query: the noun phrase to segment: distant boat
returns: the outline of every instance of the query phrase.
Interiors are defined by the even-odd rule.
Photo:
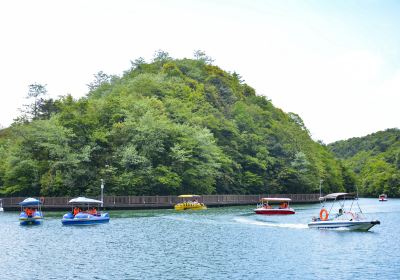
[[[262,198],[254,211],[256,214],[269,215],[284,215],[295,214],[294,208],[290,208],[289,204],[291,200],[290,198]],[[274,203],[279,203],[279,206],[275,207],[270,206],[271,202]]]
[[[4,211],[2,201],[2,199],[0,199],[0,212],[3,212]]]
[[[387,195],[386,194],[383,194],[379,195],[379,201],[383,202],[386,201],[387,201]]]
[[[37,225],[41,223],[43,219],[43,214],[41,208],[41,204],[40,200],[33,198],[27,198],[18,204],[21,206],[21,211],[19,216],[19,220],[21,225]]]
[[[181,195],[177,197],[181,199],[181,202],[175,205],[174,208],[174,209],[178,211],[185,210],[205,210],[208,208],[201,202],[199,202],[199,199],[202,197],[199,195],[185,194],[187,195]]]
[[[70,200],[69,202],[72,206],[72,211],[65,214],[62,219],[62,225],[90,225],[97,224],[108,223],[110,218],[108,213],[103,213],[98,210],[98,207],[104,202],[97,200],[83,197],[79,197]]]
[[[379,225],[381,221],[375,220],[370,220],[365,217],[361,210],[357,200],[355,206],[353,201],[348,209],[345,208],[345,201],[349,199],[355,200],[358,197],[354,194],[346,193],[332,193],[320,198],[322,204],[320,212],[318,217],[313,217],[311,222],[307,226],[311,228],[326,229],[342,229],[340,228],[351,230],[362,230],[367,231],[375,225]],[[328,200],[333,200],[332,204],[328,207],[329,211],[325,207],[325,202]],[[333,207],[338,203],[338,208]],[[357,204],[358,209],[355,208]],[[334,211],[338,211],[335,214]]]

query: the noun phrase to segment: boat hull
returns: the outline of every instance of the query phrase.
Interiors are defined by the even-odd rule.
[[[91,225],[108,223],[110,219],[108,213],[101,214],[100,216],[91,215],[89,214],[85,214],[79,213],[78,215],[74,216],[70,213],[66,214],[65,214],[61,222],[64,225],[78,225],[76,226],[83,225]]]
[[[309,228],[326,229],[340,229],[342,228],[350,230],[354,230],[367,231],[374,226],[378,224],[380,224],[380,222],[376,220],[370,221],[331,221],[327,220],[329,221],[318,221],[309,223],[308,226]]]
[[[36,219],[30,218],[28,219],[20,219],[19,222],[20,220],[20,225],[40,225],[42,221],[42,219]]]
[[[256,214],[267,215],[288,215],[295,214],[295,212],[292,208],[284,209],[272,209],[260,208],[256,208],[258,209],[254,209],[254,211]]]
[[[181,204],[176,204],[174,207],[174,209],[178,211],[191,210],[205,210],[208,208],[205,205],[201,204],[189,204],[179,203]]]
[[[38,211],[36,211],[33,216],[28,216],[25,212],[21,212],[19,218],[20,225],[38,225],[42,223],[43,217],[42,212]]]

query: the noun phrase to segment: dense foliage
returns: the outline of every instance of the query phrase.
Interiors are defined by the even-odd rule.
[[[324,191],[343,191],[354,187],[354,177],[333,155],[326,147],[311,140],[309,133],[298,115],[275,108],[269,100],[259,95],[235,73],[228,73],[211,64],[211,60],[201,52],[196,53],[196,59],[171,59],[166,52],[159,52],[150,64],[139,58],[132,63],[132,68],[124,73],[122,77],[110,76],[100,72],[89,86],[90,90],[86,97],[76,100],[68,95],[55,100],[39,98],[41,92],[36,91],[35,102],[31,113],[23,116],[0,134],[0,192],[4,195],[63,195],[98,194],[100,178],[105,178],[107,194],[128,195],[161,195],[187,193],[209,194],[214,193],[305,193],[318,191],[319,180],[324,179]]]
[[[364,137],[335,142],[329,145],[330,149],[335,153],[338,158],[344,160],[345,164],[355,172],[360,192],[364,195],[371,196],[377,196],[382,193],[386,193],[390,196],[400,197],[400,129],[389,129],[387,130],[378,132]]]

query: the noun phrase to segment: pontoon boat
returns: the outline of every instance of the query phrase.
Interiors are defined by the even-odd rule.
[[[65,214],[62,219],[62,225],[90,225],[95,224],[108,223],[110,218],[108,213],[102,213],[98,211],[98,207],[102,204],[102,201],[97,200],[83,197],[79,197],[70,200],[69,203],[72,204],[72,211]]]
[[[294,208],[290,208],[289,204],[291,200],[290,198],[262,198],[254,211],[256,214],[271,215],[284,215],[295,214]],[[279,203],[279,207],[273,207],[272,208],[271,203]]]
[[[36,225],[40,224],[43,219],[43,214],[41,210],[41,204],[40,200],[33,198],[28,198],[19,203],[21,207],[21,211],[19,216],[19,220],[21,225]]]
[[[379,195],[379,201],[383,202],[386,201],[387,201],[387,195],[386,194],[383,194]]]
[[[174,209],[179,211],[184,210],[204,210],[208,208],[204,205],[204,203],[198,201],[201,199],[201,196],[197,195],[186,194],[188,195],[181,195],[177,197],[181,199],[181,202],[175,205],[174,208]]]

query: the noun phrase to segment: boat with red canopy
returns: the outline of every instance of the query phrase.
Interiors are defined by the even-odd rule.
[[[253,210],[256,214],[271,215],[284,215],[295,214],[294,208],[290,208],[289,204],[292,200],[289,198],[261,198],[260,202],[257,206],[257,208]],[[279,204],[279,206],[273,206],[270,204]]]
[[[386,194],[383,194],[379,195],[379,201],[383,201],[381,202],[387,201],[387,195]]]

